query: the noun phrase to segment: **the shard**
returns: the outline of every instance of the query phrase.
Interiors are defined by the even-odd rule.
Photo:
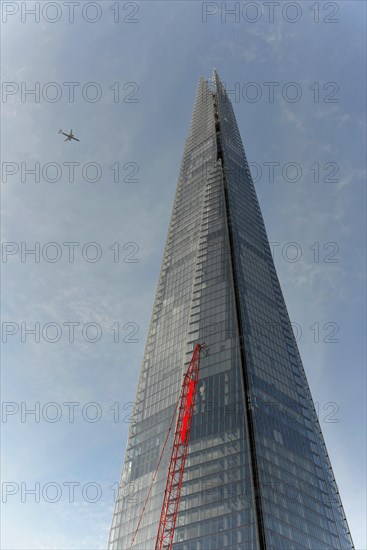
[[[233,110],[223,85],[215,70],[210,81],[200,79],[189,134],[186,142],[141,371],[121,479],[121,488],[115,507],[109,541],[109,550],[125,549],[154,550],[168,469],[172,433],[133,546],[132,541],[180,392],[182,381],[196,343],[206,343],[210,352],[201,359],[198,388],[173,546],[174,550],[303,550],[346,550],[354,548],[274,265],[265,228]]]

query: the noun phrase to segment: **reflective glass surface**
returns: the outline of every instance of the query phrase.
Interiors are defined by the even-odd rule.
[[[200,79],[189,135],[186,142],[137,392],[121,479],[121,489],[116,503],[110,535],[109,549],[154,549],[169,463],[173,430],[133,546],[132,540],[180,392],[182,381],[196,343],[206,343],[210,352],[201,359],[199,382],[173,548],[177,550],[254,549],[348,549],[353,547],[335,482],[271,255],[265,229],[232,107],[218,76],[214,73],[212,83]]]

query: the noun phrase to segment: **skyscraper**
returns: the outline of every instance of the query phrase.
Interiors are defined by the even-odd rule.
[[[264,224],[233,110],[223,85],[215,71],[210,82],[200,78],[189,134],[186,142],[141,371],[121,479],[121,490],[115,506],[108,549],[129,549],[180,392],[182,380],[196,343],[206,343],[210,353],[201,360],[199,381],[173,548],[177,550],[209,550],[352,549],[353,545],[273,262]],[[168,468],[172,433],[132,549],[154,550]]]

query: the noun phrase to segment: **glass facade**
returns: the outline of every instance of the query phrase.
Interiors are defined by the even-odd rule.
[[[231,103],[215,70],[211,81],[200,79],[189,134],[186,142],[137,392],[121,479],[121,488],[115,507],[110,534],[109,550],[154,550],[173,437],[172,432],[135,541],[131,544],[180,392],[182,381],[196,343],[206,343],[210,354],[201,358],[199,381],[173,548],[179,550],[247,549],[251,550],[352,549],[353,545],[273,262],[263,221]]]

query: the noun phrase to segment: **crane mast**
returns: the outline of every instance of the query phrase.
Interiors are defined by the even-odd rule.
[[[201,345],[197,344],[195,348],[183,382],[179,402],[179,409],[178,416],[172,449],[166,485],[160,518],[155,550],[171,550],[173,541],[180,499],[180,496],[188,447],[198,381]]]
[[[135,542],[152,490],[165,450],[178,407],[178,414],[165,489],[164,498],[161,511],[156,541],[155,550],[172,550],[173,539],[178,512],[186,458],[188,447],[197,389],[201,349],[207,354],[207,348],[205,344],[196,344],[193,354],[182,384],[179,400],[176,405],[156,469],[153,476],[131,543],[131,549]]]

